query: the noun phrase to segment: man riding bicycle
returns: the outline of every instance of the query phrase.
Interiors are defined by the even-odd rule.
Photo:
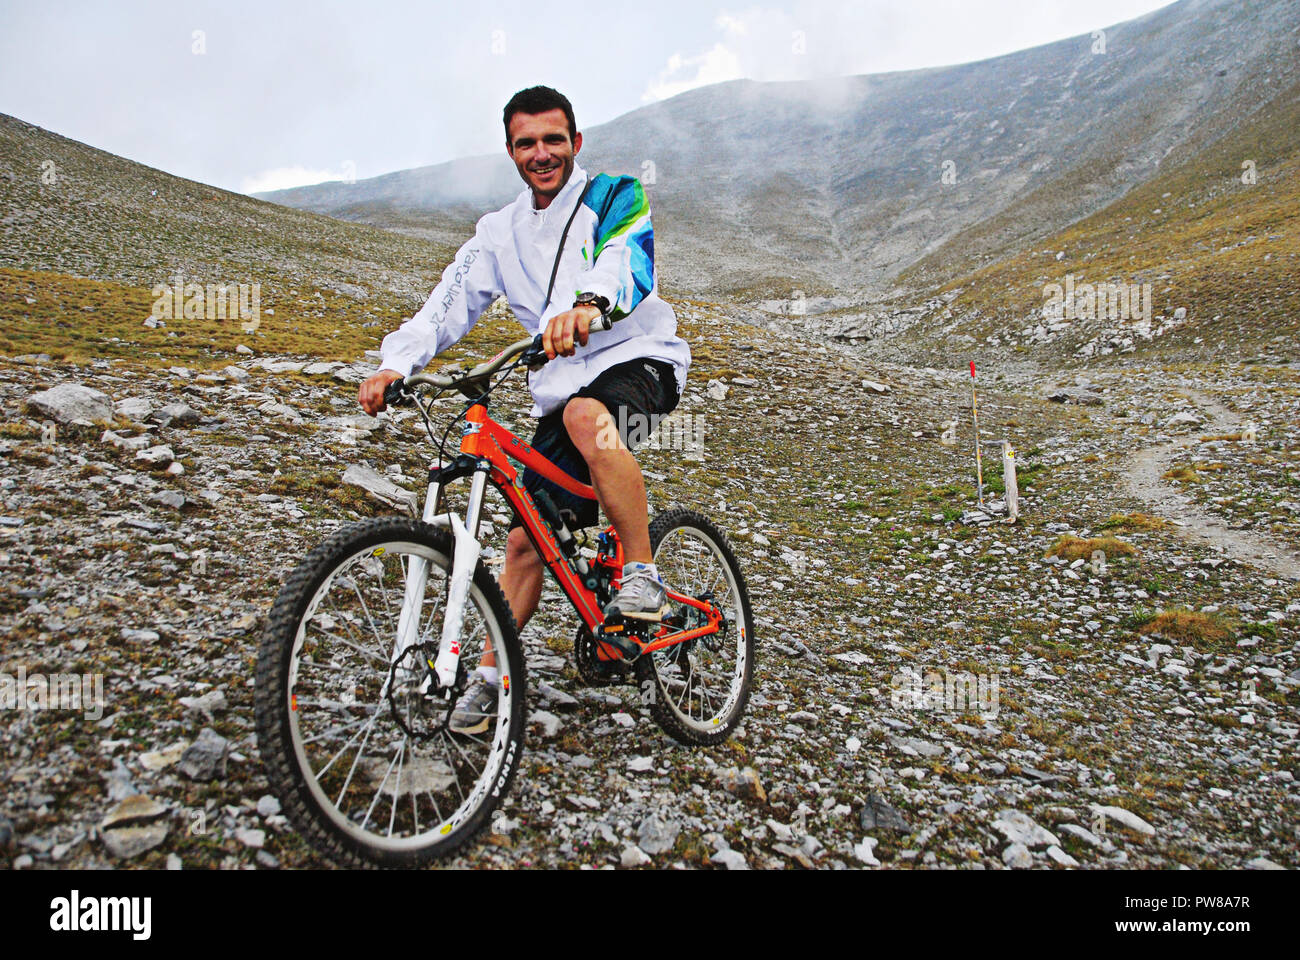
[[[518,92],[504,108],[506,149],[528,187],[509,205],[478,220],[475,236],[460,249],[423,307],[383,341],[381,369],[359,387],[359,404],[371,415],[385,408],[383,393],[388,384],[422,368],[465,335],[498,296],[505,295],[514,314],[531,335],[540,333],[550,363],[530,375],[534,417],[540,418],[531,446],[566,472],[591,485],[623,544],[625,563],[620,590],[603,612],[653,622],[661,618],[667,597],[651,555],[645,482],[629,447],[649,432],[646,426],[676,407],[690,362],[690,347],[677,335],[674,310],[657,295],[650,210],[640,183],[630,176],[589,175],[575,163],[583,143],[568,99],[550,87],[538,86]],[[500,584],[521,631],[539,605],[544,565],[517,520],[509,532]],[[498,698],[496,663],[489,649],[451,719],[452,732],[471,734],[486,730]],[[560,510],[571,510],[580,528],[598,523],[597,502],[573,495],[526,469],[523,484],[532,494],[544,489]],[[620,323],[588,343],[590,325],[604,313]]]

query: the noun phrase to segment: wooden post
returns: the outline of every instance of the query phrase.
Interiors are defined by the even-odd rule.
[[[972,379],[972,408],[977,476],[978,503],[980,508],[984,508],[982,476],[982,463],[978,424],[978,415],[976,391],[976,374],[975,365],[972,359],[970,363],[970,371]]]
[[[1002,463],[1007,509],[1008,522],[1014,523],[1017,519],[1019,514],[1018,489],[1014,452],[1009,441],[1005,440],[1002,443]]]

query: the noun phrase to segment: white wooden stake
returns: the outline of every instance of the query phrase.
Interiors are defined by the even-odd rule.
[[[1019,514],[1018,489],[1014,452],[1009,441],[1003,440],[1002,445],[1002,464],[1008,522],[1014,523],[1017,519]]]
[[[980,509],[984,508],[982,476],[982,462],[978,422],[978,415],[976,391],[976,371],[973,359],[970,363],[970,372],[972,380],[972,411],[975,446],[975,453],[977,472],[977,483],[978,501]]]

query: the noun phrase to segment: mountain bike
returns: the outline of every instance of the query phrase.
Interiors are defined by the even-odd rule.
[[[611,526],[583,546],[544,490],[530,495],[512,459],[577,495],[594,499],[595,489],[568,475],[488,415],[490,395],[521,365],[535,370],[547,360],[540,336],[519,341],[463,375],[416,374],[388,386],[385,402],[414,404],[441,459],[430,470],[421,520],[392,515],[350,523],[314,549],[287,578],[274,604],[257,658],[255,699],[258,743],[269,779],[294,827],[332,860],[346,866],[412,867],[452,854],[482,830],[513,782],[523,753],[528,701],[524,652],[507,600],[481,557],[480,524],[488,485],[503,495],[580,619],[572,653],[579,676],[592,685],[632,683],[658,726],[680,743],[710,746],[726,739],[741,719],[749,696],[755,657],[754,625],[745,580],[726,536],[706,517],[682,507],[659,513],[650,524],[651,545],[669,600],[661,622],[605,620],[603,608],[619,588],[624,559],[617,534]],[[497,714],[478,736],[450,732],[449,719],[485,649],[495,654],[500,686]],[[430,414],[436,398],[454,389],[469,401],[436,442]],[[464,516],[445,507],[447,485],[470,481]],[[446,439],[455,423],[462,423],[459,451],[448,459]],[[610,329],[604,317],[591,330]]]

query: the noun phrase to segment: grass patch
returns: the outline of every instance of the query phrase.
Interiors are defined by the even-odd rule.
[[[0,425],[0,437],[19,440],[36,439],[41,435],[41,428],[35,424],[24,422],[7,422]]]
[[[1146,635],[1155,635],[1172,641],[1200,646],[1208,646],[1232,639],[1236,635],[1231,625],[1218,616],[1201,612],[1177,609],[1162,611],[1139,629],[1139,633]]]
[[[1188,465],[1171,468],[1163,474],[1163,479],[1172,480],[1182,483],[1197,483],[1201,481],[1197,475],[1197,469],[1196,465]]]
[[[1132,545],[1113,537],[1077,538],[1063,535],[1048,553],[1046,557],[1059,557],[1065,560],[1088,559],[1098,550],[1102,551],[1108,559],[1118,556],[1136,555],[1137,551]]]
[[[997,495],[1005,494],[1006,490],[1002,462],[1000,456],[991,456],[984,461],[983,476],[985,492]],[[1035,482],[1041,480],[1047,469],[1046,463],[1038,462],[1027,462],[1030,455],[1026,455],[1023,462],[1017,462],[1016,467],[1017,487],[1022,490],[1027,488]]]
[[[237,359],[235,345],[246,342],[262,354],[285,354],[351,361],[377,346],[382,336],[401,321],[397,316],[382,326],[364,328],[356,316],[364,309],[355,299],[327,289],[269,281],[262,284],[261,324],[255,333],[245,331],[237,319],[178,318],[167,320],[164,327],[150,328],[142,324],[155,305],[150,288],[76,277],[58,273],[0,268],[0,317],[5,323],[0,335],[0,355],[48,353],[55,361],[83,362],[99,358],[138,360],[154,357],[165,358],[166,363],[201,369],[221,367]]]
[[[1200,438],[1202,443],[1218,441],[1241,441],[1243,434],[1239,432],[1237,433],[1223,434],[1211,436],[1205,436]]]
[[[1100,529],[1118,529],[1147,531],[1163,529],[1168,526],[1168,522],[1163,519],[1140,513],[1114,514],[1100,525]]]
[[[1132,630],[1139,630],[1143,628],[1154,620],[1156,616],[1154,612],[1148,609],[1139,607],[1121,619],[1120,626],[1125,629]]]

